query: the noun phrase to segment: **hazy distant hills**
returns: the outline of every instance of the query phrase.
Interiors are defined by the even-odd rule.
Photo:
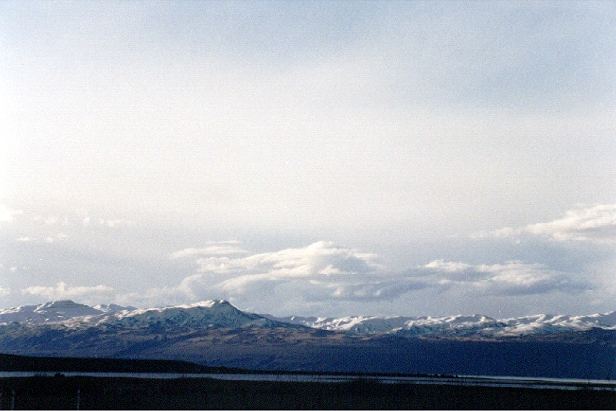
[[[583,316],[541,315],[508,319],[495,319],[481,315],[434,318],[430,317],[356,317],[334,318],[275,317],[242,312],[225,301],[208,301],[184,306],[144,309],[112,305],[92,307],[70,301],[57,301],[34,306],[26,306],[0,310],[0,353],[43,356],[165,359],[191,361],[202,365],[274,370],[456,374],[506,375],[580,378],[609,378],[616,373],[616,313]]]

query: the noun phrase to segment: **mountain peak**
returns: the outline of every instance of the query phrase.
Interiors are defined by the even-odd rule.
[[[87,305],[75,303],[74,301],[70,300],[57,300],[53,301],[47,302],[46,303],[39,305],[35,311],[38,311],[52,309],[71,309],[83,307],[88,307]]]
[[[0,324],[15,322],[26,324],[49,323],[66,321],[72,319],[99,316],[107,312],[116,311],[122,307],[118,306],[105,310],[83,304],[77,303],[71,300],[56,300],[37,305],[16,307],[4,310],[0,310]]]
[[[194,303],[183,305],[177,306],[177,307],[184,308],[192,308],[201,307],[205,308],[224,307],[231,307],[236,308],[226,300],[204,300],[206,301],[202,301]],[[175,307],[171,307],[171,308],[175,308]]]
[[[167,327],[213,327],[234,328],[254,326],[271,326],[274,322],[258,315],[243,312],[225,300],[209,300],[186,305],[162,307],[119,312],[105,318],[103,322],[126,326],[144,327],[153,325]]]
[[[98,305],[93,307],[70,300],[56,300],[37,305],[16,307],[0,311],[0,324],[6,324],[15,322],[23,324],[33,324],[69,322],[73,325],[83,324],[87,326],[104,323],[125,326],[145,327],[154,325],[168,327],[224,327],[271,326],[275,322],[255,314],[244,313],[225,300],[207,300],[185,305],[149,308],[124,307],[113,304]]]
[[[484,337],[493,336],[498,337],[583,330],[598,328],[609,330],[616,330],[616,312],[579,316],[538,314],[530,316],[506,319],[496,319],[479,314],[441,317],[410,317],[354,316],[337,318],[305,317],[291,317],[279,318],[268,315],[259,315],[241,311],[226,300],[206,300],[183,305],[149,308],[122,307],[114,304],[98,305],[93,307],[70,300],[56,300],[37,305],[16,307],[0,310],[0,324],[18,323],[22,324],[59,323],[69,323],[73,326],[93,326],[99,324],[110,324],[126,327],[157,327],[226,328],[300,326],[362,335],[395,334],[410,336],[432,334],[455,335],[480,335]]]

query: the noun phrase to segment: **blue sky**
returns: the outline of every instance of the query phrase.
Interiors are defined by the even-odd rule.
[[[9,2],[0,3],[0,306],[10,306],[67,298],[87,303],[113,302],[140,306],[173,304],[224,298],[243,309],[272,314],[337,315],[359,314],[438,315],[480,313],[501,317],[545,312],[588,313],[614,310],[616,259],[616,121],[615,110],[616,2],[455,2],[451,1],[381,2]]]

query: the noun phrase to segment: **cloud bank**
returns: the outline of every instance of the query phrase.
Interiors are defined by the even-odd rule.
[[[446,295],[468,295],[478,297],[511,297],[558,293],[573,295],[593,288],[592,284],[572,274],[551,269],[545,265],[520,261],[507,261],[501,264],[471,264],[440,259],[399,272],[388,269],[376,254],[340,246],[332,242],[320,241],[305,247],[262,253],[251,253],[241,248],[238,242],[209,243],[205,248],[188,248],[170,254],[170,259],[190,259],[197,265],[197,270],[175,286],[151,288],[144,292],[123,295],[123,302],[143,303],[166,300],[178,303],[213,298],[222,298],[243,303],[260,298],[264,306],[273,304],[303,306],[343,303],[382,303],[412,299],[414,294],[427,292]]]
[[[243,309],[282,314],[323,315],[364,313],[367,309],[376,314],[447,314],[471,311],[492,314],[504,304],[520,313],[529,302],[551,301],[561,304],[580,298],[579,306],[598,300],[609,311],[611,298],[616,291],[613,279],[613,230],[615,205],[578,206],[551,221],[504,229],[483,234],[484,242],[463,240],[472,246],[461,253],[450,252],[447,241],[430,250],[407,259],[408,263],[392,268],[390,257],[367,251],[370,247],[349,247],[330,241],[307,242],[291,248],[260,245],[267,252],[256,252],[239,240],[201,242],[192,235],[181,240],[184,248],[177,247],[178,238],[145,229],[134,224],[107,224],[106,221],[125,221],[100,215],[95,217],[84,211],[73,215],[24,213],[14,216],[12,223],[3,225],[2,287],[0,294],[7,301],[25,300],[29,303],[58,299],[71,299],[145,306],[181,304],[210,299],[227,299]],[[497,238],[530,238],[532,247],[501,240]],[[496,258],[490,247],[506,248]],[[89,272],[91,281],[78,278],[81,272]],[[133,280],[130,273],[141,275]],[[573,267],[568,259],[575,259]]]

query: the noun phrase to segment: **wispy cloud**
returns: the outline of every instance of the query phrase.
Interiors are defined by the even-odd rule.
[[[520,261],[508,261],[503,264],[482,265],[472,265],[459,262],[447,262],[443,260],[435,260],[421,267],[428,275],[425,281],[435,286],[446,288],[456,288],[483,294],[496,295],[519,295],[540,294],[555,291],[565,292],[569,293],[592,287],[584,281],[571,278],[569,274],[553,270],[541,264],[533,264]]]
[[[22,215],[16,231],[19,235],[16,239],[17,242],[24,243],[54,243],[72,238],[81,238],[85,235],[90,235],[94,233],[107,232],[125,227],[133,226],[135,224],[131,220],[119,218],[108,218],[104,216],[91,217],[88,211],[82,209],[72,212],[68,212],[60,214],[52,213],[43,214],[26,211],[14,211],[4,206],[0,206],[0,221],[13,221],[15,215]]]
[[[69,238],[69,236],[63,233],[60,233],[52,236],[48,236],[45,240],[45,242],[49,243],[53,243],[57,241],[63,240]]]
[[[582,205],[575,209],[567,211],[562,217],[549,222],[532,224],[518,228],[506,227],[489,232],[473,233],[470,238],[482,238],[487,237],[506,238],[519,237],[523,235],[530,235],[554,241],[581,241],[601,243],[616,243],[616,204],[597,204],[590,206]]]
[[[172,253],[171,258],[174,259],[199,256],[221,256],[244,254],[248,253],[248,251],[238,248],[239,242],[231,240],[230,241],[208,242],[206,247],[202,248],[188,248]]]
[[[405,276],[401,276],[383,280],[367,279],[363,282],[347,283],[342,282],[334,283],[322,283],[322,285],[332,292],[326,296],[335,299],[354,301],[368,301],[391,300],[399,297],[412,291],[428,288],[427,284]],[[319,284],[315,280],[312,284]]]
[[[51,300],[81,298],[85,296],[95,296],[103,294],[107,294],[113,291],[113,288],[104,285],[90,286],[67,286],[67,284],[63,282],[58,282],[55,287],[45,286],[33,286],[25,288],[21,290],[21,294],[39,295]]]
[[[57,234],[49,235],[42,239],[26,236],[20,237],[16,239],[16,242],[21,243],[37,243],[44,242],[49,244],[64,240],[69,238],[70,236],[64,233],[59,233]]]

